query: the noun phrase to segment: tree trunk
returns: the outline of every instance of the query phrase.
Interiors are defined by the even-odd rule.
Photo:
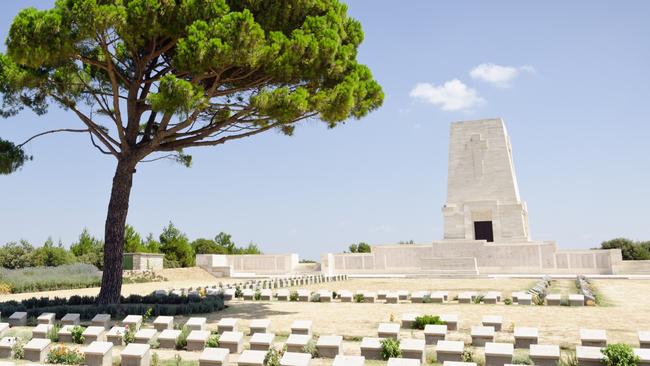
[[[104,265],[102,278],[101,289],[97,300],[99,304],[114,304],[119,303],[121,293],[122,279],[125,224],[128,212],[130,195],[132,187],[132,179],[135,172],[135,166],[137,163],[130,160],[119,160],[116,169],[113,181],[111,193],[105,225],[104,256]]]

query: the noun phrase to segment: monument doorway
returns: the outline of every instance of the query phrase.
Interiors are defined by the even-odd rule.
[[[494,242],[492,221],[475,221],[474,226],[475,240],[485,240],[489,242]]]

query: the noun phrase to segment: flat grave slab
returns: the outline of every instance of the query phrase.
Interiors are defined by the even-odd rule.
[[[94,341],[106,341],[105,334],[105,328],[102,326],[89,326],[84,330],[82,334],[84,338],[84,344],[88,345]]]
[[[343,337],[338,335],[324,335],[320,336],[316,344],[317,349],[319,357],[326,358],[334,358],[338,355],[342,353],[342,345]]]
[[[167,329],[173,329],[174,327],[174,317],[172,316],[159,316],[154,320],[153,325],[156,330],[160,332]]]
[[[27,313],[25,312],[15,312],[10,315],[8,319],[8,323],[13,327],[18,326],[24,326],[26,325],[27,317]]]
[[[415,322],[416,317],[420,316],[422,314],[416,313],[403,313],[401,319],[401,325],[403,328],[408,329],[412,328],[412,327]]]
[[[552,306],[559,306],[561,303],[562,298],[561,294],[550,294],[546,296],[546,299],[547,305]]]
[[[309,366],[311,363],[311,354],[307,353],[285,352],[282,357],[280,361],[280,366]]]
[[[447,361],[460,362],[463,360],[462,357],[464,350],[464,342],[460,341],[438,341],[436,348],[436,354],[438,363],[443,363]]]
[[[422,363],[419,361],[414,359],[404,358],[390,358],[387,362],[387,366],[418,366]]]
[[[311,339],[311,335],[297,334],[290,334],[285,343],[288,352],[302,352],[303,348]]]
[[[269,329],[271,323],[270,319],[254,319],[249,322],[250,333],[251,335],[257,333],[267,333]]]
[[[438,341],[446,339],[447,329],[447,325],[426,324],[424,329],[425,343],[428,345],[436,345]]]
[[[49,323],[41,323],[32,329],[32,337],[35,338],[48,338],[47,336],[48,332],[53,329],[53,325]]]
[[[458,324],[458,319],[459,319],[457,314],[442,314],[438,317],[448,326],[448,330],[457,330]]]
[[[107,341],[112,343],[116,346],[121,346],[123,343],[123,338],[126,331],[125,327],[119,326],[114,326],[107,332],[106,333],[106,339]]]
[[[400,324],[396,323],[380,323],[378,327],[378,337],[381,338],[390,338],[397,339],[399,338],[400,328]]]
[[[150,346],[147,344],[130,343],[122,350],[120,354],[121,360],[121,366],[150,366]]]
[[[571,306],[584,306],[585,304],[585,299],[584,295],[580,294],[570,294],[568,298],[570,307]]]
[[[426,345],[424,339],[405,338],[400,341],[400,349],[402,353],[402,357],[406,359],[415,359],[422,363],[425,361],[425,351]]]
[[[110,314],[96,314],[91,320],[91,325],[94,326],[101,326],[105,328],[106,330],[110,329],[110,326],[111,318]]]
[[[529,348],[533,344],[538,344],[538,329],[533,327],[514,327],[515,348]]]
[[[485,345],[485,366],[503,366],[512,363],[513,353],[514,355],[514,349],[513,344],[509,343],[501,343],[487,342]]]
[[[242,352],[242,353],[237,362],[237,366],[263,366],[266,353],[265,351],[246,350]]]
[[[586,329],[582,328],[584,329],[580,329],[580,335],[581,345],[587,347],[606,347],[607,343],[606,331],[599,329]]]
[[[157,333],[158,333],[156,329],[148,328],[144,328],[137,331],[134,336],[136,344],[137,343],[149,343],[149,341],[153,339]]]
[[[37,321],[38,324],[54,324],[55,320],[55,313],[47,312],[38,316]]]
[[[176,348],[176,339],[181,335],[181,330],[171,329],[164,329],[159,335],[157,339],[161,348],[172,349]]]
[[[638,336],[640,347],[641,348],[650,348],[650,331],[640,331],[638,332]]]
[[[365,357],[365,359],[372,360],[382,360],[381,352],[382,348],[381,343],[381,339],[372,337],[363,337],[360,347],[361,352],[361,356]]]
[[[253,334],[249,341],[251,351],[252,350],[257,350],[268,351],[271,347],[275,338],[275,333],[257,333]]]
[[[93,342],[82,350],[86,359],[85,365],[90,366],[112,366],[112,352],[113,344],[109,342]]]
[[[227,331],[222,333],[219,339],[219,345],[221,348],[225,348],[229,349],[230,353],[241,353],[243,349],[243,342],[244,336],[242,332],[234,331]]]
[[[190,317],[185,324],[190,330],[204,330],[207,320],[205,317]]]
[[[233,331],[238,331],[238,327],[239,319],[235,318],[223,318],[218,321],[217,325],[218,333],[221,334],[224,332],[228,331],[235,332]]]
[[[44,363],[46,359],[51,346],[51,339],[36,338],[32,338],[28,343],[24,345],[24,359],[33,362]]]
[[[68,313],[61,319],[61,323],[64,325],[79,325],[80,323],[80,314],[78,313]]]
[[[482,325],[488,327],[486,326],[491,326],[493,327],[495,331],[501,331],[503,321],[503,317],[499,315],[486,315],[482,317]]]
[[[560,358],[560,349],[559,345],[551,345],[531,344],[530,347],[529,356],[533,362],[537,366],[556,366]]]
[[[139,330],[141,326],[143,317],[140,315],[127,315],[122,321],[122,325],[125,327],[129,326],[128,327],[132,329]]]
[[[472,326],[471,331],[472,345],[479,347],[484,345],[489,342],[494,342],[495,336],[495,332],[493,327],[489,326],[490,327],[482,326]]]
[[[291,328],[291,334],[296,334],[311,335],[312,333],[312,321],[310,320],[296,320],[292,323]]]
[[[4,337],[0,339],[0,359],[9,359],[13,357],[13,348],[16,342],[16,337]]]
[[[576,346],[576,357],[580,366],[604,366],[605,364],[603,361],[603,356],[601,352],[601,347],[583,346]]]
[[[361,356],[337,355],[339,356],[336,356],[332,365],[333,366],[364,366],[365,362],[365,357]]]
[[[187,347],[186,347],[188,351],[202,351],[208,338],[211,334],[211,332],[206,330],[192,330],[187,337]],[[220,347],[221,345],[221,338],[220,340]],[[223,347],[226,348],[228,347]]]
[[[229,357],[229,350],[224,348],[216,348],[206,347],[203,351],[199,357],[199,366],[224,366],[228,365]]]

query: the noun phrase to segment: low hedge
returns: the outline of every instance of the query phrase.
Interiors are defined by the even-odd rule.
[[[17,311],[26,312],[28,317],[36,317],[45,312],[54,312],[59,319],[68,313],[79,313],[82,320],[92,319],[97,314],[110,314],[113,319],[120,319],[128,315],[144,315],[150,308],[152,316],[165,315],[171,316],[209,313],[221,310],[225,308],[222,295],[211,295],[203,297],[191,296],[180,296],[171,294],[162,296],[158,295],[133,295],[121,298],[120,304],[104,305],[97,305],[95,296],[72,296],[68,298],[50,298],[46,297],[25,299],[21,301],[9,301],[0,303],[0,313],[8,316]]]

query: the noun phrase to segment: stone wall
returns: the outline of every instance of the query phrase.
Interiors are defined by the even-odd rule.
[[[297,266],[299,261],[297,254],[271,254],[249,255],[225,255],[205,254],[196,256],[196,265],[207,270],[215,275],[252,274],[272,275],[287,274],[292,274]]]
[[[325,254],[322,259],[323,271],[329,274],[377,274],[384,273],[423,274],[464,274],[479,273],[483,274],[500,273],[562,273],[613,274],[613,265],[621,261],[620,250],[594,250],[558,251],[555,242],[493,243],[483,241],[445,240],[426,245],[382,245],[372,246],[372,253],[353,253]]]
[[[614,273],[617,274],[644,275],[650,275],[650,260],[626,260],[614,265]]]

